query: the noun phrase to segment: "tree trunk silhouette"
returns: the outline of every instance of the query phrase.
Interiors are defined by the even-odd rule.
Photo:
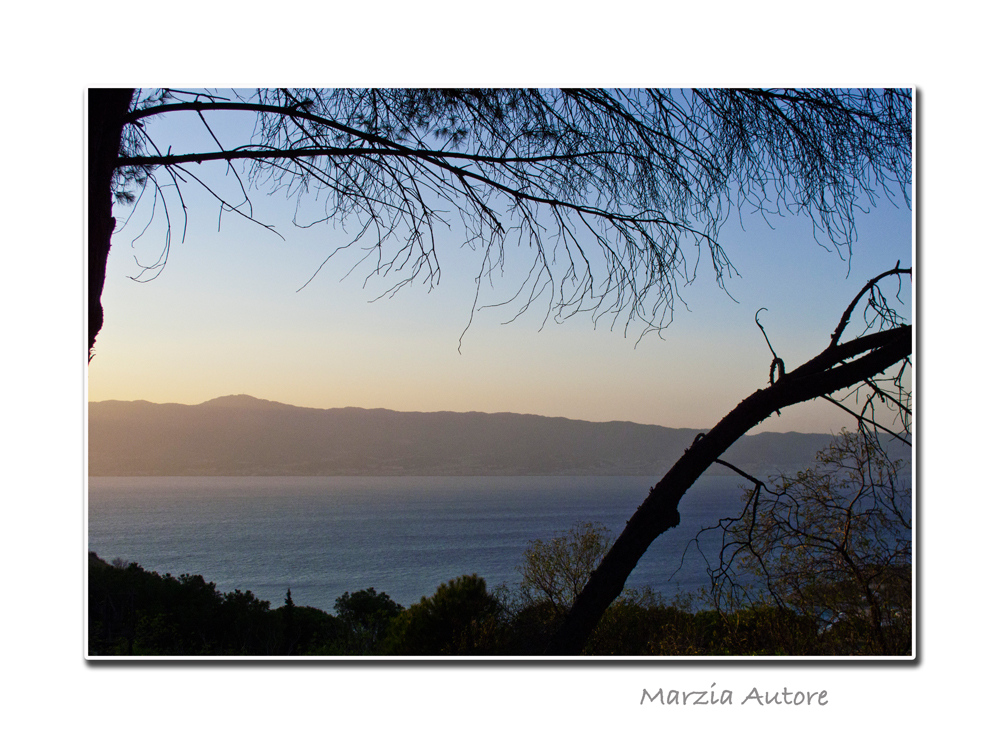
[[[92,357],[96,337],[103,325],[103,308],[101,300],[112,236],[116,223],[112,213],[114,195],[113,180],[121,145],[123,128],[133,93],[133,89],[90,89],[88,104],[88,321],[89,335],[88,358]]]
[[[620,594],[629,575],[647,549],[660,534],[679,524],[678,504],[683,495],[717,458],[750,429],[783,408],[835,392],[869,379],[908,357],[912,350],[912,327],[903,325],[837,345],[840,329],[833,335],[834,341],[822,353],[745,399],[705,435],[699,435],[660,482],[651,489],[649,495],[629,521],[619,537],[593,574],[546,650],[546,655],[578,655],[606,609]]]

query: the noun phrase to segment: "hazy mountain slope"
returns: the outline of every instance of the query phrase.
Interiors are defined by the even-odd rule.
[[[620,422],[597,423],[508,413],[404,413],[380,409],[312,409],[259,400],[248,396],[228,396],[197,405],[109,401],[89,404],[89,454],[91,475],[187,475],[522,474],[664,474],[693,439],[697,431]],[[779,467],[787,470],[807,466],[817,450],[828,444],[829,436],[814,434],[762,434],[741,439],[726,455],[730,462],[759,471]]]

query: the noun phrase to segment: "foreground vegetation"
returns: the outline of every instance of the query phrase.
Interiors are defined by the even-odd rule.
[[[310,607],[295,606],[290,591],[279,609],[245,591],[221,592],[199,575],[162,576],[133,564],[107,563],[91,552],[89,592],[89,652],[91,656],[304,656],[427,655],[519,656],[541,654],[568,608],[523,590],[514,593],[502,586],[491,592],[482,578],[474,575],[455,578],[407,609],[372,588],[342,595],[335,603],[335,615]],[[602,656],[682,655],[836,655],[866,653],[864,623],[845,621],[823,626],[787,608],[763,605],[725,612],[716,609],[697,611],[667,605],[649,591],[628,593],[607,611],[584,653]],[[909,654],[909,621],[891,631],[899,642],[893,653]]]

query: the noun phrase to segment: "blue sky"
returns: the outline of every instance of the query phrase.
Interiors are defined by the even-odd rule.
[[[190,210],[186,237],[182,243],[178,204],[170,204],[174,218],[169,261],[158,277],[146,283],[133,282],[138,263],[153,264],[163,248],[164,224],[159,218],[138,241],[152,203],[148,198],[114,239],[104,296],[106,320],[89,367],[89,398],[196,403],[221,395],[243,393],[297,405],[323,408],[353,406],[402,410],[511,411],[598,421],[619,420],[706,429],[767,380],[771,354],[753,318],[758,309],[772,344],[789,369],[820,352],[847,303],[868,279],[896,264],[911,265],[911,212],[881,198],[876,208],[858,216],[858,235],[850,262],[817,244],[807,216],[771,218],[769,226],[758,214],[731,215],[720,240],[740,275],[727,281],[729,296],[717,286],[705,256],[695,282],[683,289],[672,324],[662,334],[639,337],[641,328],[604,318],[596,324],[584,313],[560,323],[545,319],[544,299],[515,320],[512,306],[477,311],[467,332],[481,253],[470,252],[456,236],[438,236],[442,278],[432,289],[420,283],[374,302],[394,281],[378,277],[365,284],[365,264],[349,274],[361,252],[337,254],[302,291],[298,291],[335,247],[349,241],[347,233],[324,224],[305,230],[292,226],[296,203],[282,194],[253,193],[254,217],[274,226],[285,239],[229,213],[220,218],[218,206],[193,183],[183,193]],[[758,430],[834,432],[851,421],[830,403],[801,404],[762,424]],[[478,299],[481,306],[507,298],[522,281],[517,246],[508,246],[508,270]],[[193,115],[162,137],[179,152],[197,148],[200,128]]]

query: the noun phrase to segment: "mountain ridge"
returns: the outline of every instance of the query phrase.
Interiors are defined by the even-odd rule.
[[[532,414],[437,411],[433,412],[402,412],[381,408],[308,408],[241,395],[229,395],[192,405],[143,401],[105,401],[88,403],[90,475],[663,475],[701,430],[618,421],[594,422]],[[726,460],[755,474],[808,467],[817,451],[830,442],[831,434],[763,433],[744,437],[727,452]]]

